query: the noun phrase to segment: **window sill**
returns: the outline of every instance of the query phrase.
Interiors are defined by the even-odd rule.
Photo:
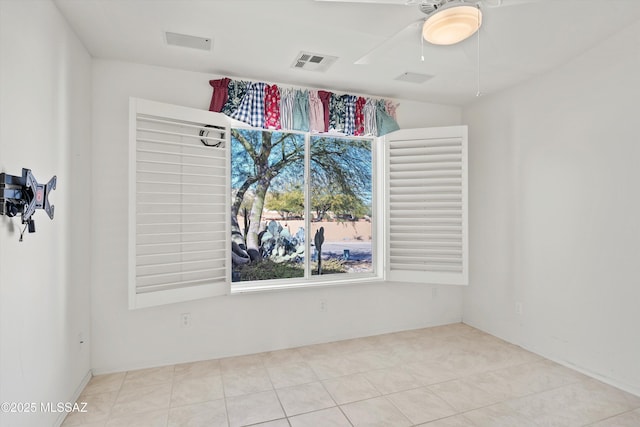
[[[261,282],[236,282],[231,284],[230,291],[230,295],[244,294],[276,291],[298,289],[312,289],[328,287],[358,285],[373,283],[380,283],[384,282],[384,278],[375,274],[363,274],[357,278],[341,279],[331,279],[309,280],[302,282],[294,280],[289,281],[277,280],[272,280]]]

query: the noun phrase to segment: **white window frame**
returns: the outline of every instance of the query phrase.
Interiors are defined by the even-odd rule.
[[[300,134],[305,135],[305,151],[309,153],[311,137],[326,137],[351,140],[370,140],[372,151],[372,193],[373,197],[372,206],[373,221],[372,236],[372,262],[374,271],[370,273],[349,273],[325,275],[310,275],[310,267],[311,259],[306,254],[311,254],[311,242],[313,238],[311,234],[311,215],[305,215],[305,228],[310,233],[305,237],[305,277],[280,279],[235,282],[231,283],[231,294],[258,292],[272,290],[333,286],[364,283],[379,282],[383,281],[385,276],[384,261],[384,221],[379,217],[384,210],[384,187],[379,174],[384,171],[384,163],[381,158],[382,148],[382,139],[374,137],[362,137],[328,133],[318,134],[307,132],[291,130],[274,130],[273,132]],[[304,183],[305,195],[305,204],[310,213],[310,156],[306,155]],[[232,128],[238,128],[259,131],[265,131],[261,128],[254,128],[236,121]]]
[[[363,138],[372,140],[373,217],[374,223],[372,239],[374,273],[338,274],[300,278],[237,282],[231,282],[231,225],[228,219],[224,222],[225,239],[220,241],[227,252],[223,281],[141,293],[136,290],[136,176],[137,118],[139,113],[169,119],[225,128],[225,156],[227,168],[224,181],[225,189],[225,212],[230,212],[231,194],[231,180],[230,131],[232,127],[259,130],[227,117],[223,114],[140,99],[131,98],[129,124],[129,242],[128,246],[129,308],[132,309],[237,293],[246,293],[284,289],[333,286],[382,282],[406,282],[432,284],[467,285],[469,273],[468,268],[468,199],[467,126],[399,130],[379,138],[361,137],[346,137],[342,135],[322,134],[284,130],[278,132],[300,133],[305,134],[305,145],[308,153],[311,136],[324,136],[340,138]],[[415,140],[431,141],[453,139],[460,142],[459,160],[460,190],[459,210],[461,218],[460,225],[460,270],[455,272],[432,271],[428,268],[395,268],[390,258],[391,226],[394,211],[391,201],[390,164],[394,154],[391,150],[398,141]],[[309,182],[309,165],[306,165],[304,181],[308,210],[310,205]],[[310,230],[310,215],[305,215],[305,229]],[[310,236],[306,240],[305,254],[310,254]],[[414,193],[418,197],[424,196],[424,192],[417,186]],[[305,255],[305,263],[310,263],[309,257]]]

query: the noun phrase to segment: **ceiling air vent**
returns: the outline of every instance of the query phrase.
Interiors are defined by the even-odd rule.
[[[408,82],[412,83],[421,84],[434,77],[431,75],[423,74],[410,72],[406,72],[395,78],[395,80]]]
[[[296,57],[291,66],[292,68],[303,69],[310,71],[324,72],[338,59],[336,56],[332,56],[321,54],[306,52],[300,52]]]
[[[165,32],[166,40],[169,45],[177,46],[210,51],[212,48],[212,38],[194,36],[170,32]]]

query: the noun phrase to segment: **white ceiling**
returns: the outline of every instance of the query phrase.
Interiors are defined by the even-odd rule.
[[[364,59],[367,64],[353,64],[360,58],[411,23],[424,16],[416,6],[357,3],[340,3],[303,0],[55,0],[56,4],[94,57],[121,60],[262,81],[276,82],[346,92],[441,103],[463,105],[473,101],[477,91],[477,38],[473,38],[449,47],[424,45],[425,62],[420,61],[421,46],[418,25],[412,30],[405,31]],[[480,35],[480,84],[482,93],[493,93],[561,65],[611,35],[640,18],[640,0],[537,0],[521,4],[521,0],[503,0],[503,8],[484,7],[484,20]],[[299,50],[337,56],[338,60],[328,71],[321,73],[289,68]],[[214,38],[211,52],[166,45],[164,31]],[[435,76],[426,82],[418,84],[393,80],[404,72],[424,73]]]

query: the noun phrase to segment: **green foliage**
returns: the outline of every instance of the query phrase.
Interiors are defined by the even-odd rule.
[[[311,177],[312,187],[325,188],[331,187],[334,194],[338,192],[365,199],[371,198],[372,183],[371,141],[358,139],[342,139],[331,137],[320,136],[311,138],[310,156],[311,164]]]
[[[264,259],[261,261],[239,266],[234,266],[234,271],[239,273],[242,281],[265,280],[277,279],[296,278],[304,277],[304,267],[302,263],[277,263],[269,259]],[[347,268],[343,260],[336,259],[323,260],[323,275],[345,273],[347,272]],[[317,274],[317,263],[312,263],[312,271],[314,275]]]
[[[327,259],[322,259],[322,275],[330,274],[345,273],[348,271],[345,263],[342,259],[331,258]],[[311,267],[312,275],[317,275],[317,262],[312,262]]]
[[[370,205],[365,204],[361,198],[353,194],[343,192],[334,186],[316,186],[311,189],[311,209],[315,211],[317,219],[324,219],[327,212],[331,212],[337,215],[341,215],[348,214],[354,217],[362,217],[366,215],[371,215],[371,209]]]
[[[367,140],[346,140],[329,137],[312,137],[311,144],[311,209],[314,210],[318,219],[323,219],[328,211],[338,215],[350,214],[355,217],[359,217],[370,214],[372,184],[371,141]]]
[[[304,192],[301,188],[297,187],[283,192],[272,191],[267,194],[265,205],[267,209],[279,212],[282,217],[286,219],[291,215],[299,216],[303,216],[304,212]]]
[[[304,277],[304,269],[303,264],[291,263],[277,263],[268,259],[261,260],[263,261],[251,263],[245,265],[234,267],[234,271],[239,272],[242,281],[264,280],[300,277]]]
[[[320,220],[324,219],[326,213],[332,210],[333,198],[333,194],[329,193],[326,188],[319,187],[312,187],[311,194],[311,208],[316,214],[316,218]]]

